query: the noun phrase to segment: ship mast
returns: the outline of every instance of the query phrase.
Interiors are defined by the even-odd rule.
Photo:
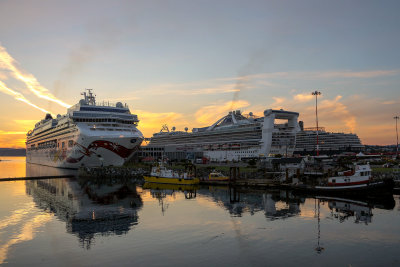
[[[84,89],[88,92],[84,92],[80,94],[84,96],[84,98],[85,102],[89,105],[93,105],[94,107],[96,104],[96,99],[95,101],[96,94],[95,96],[92,92],[93,89]]]

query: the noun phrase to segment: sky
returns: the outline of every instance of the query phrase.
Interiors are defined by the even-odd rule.
[[[160,130],[163,124],[181,130],[210,125],[232,109],[261,116],[266,108],[282,109],[299,112],[305,127],[315,127],[315,99],[310,93],[316,90],[322,92],[318,99],[318,123],[328,131],[357,133],[363,144],[396,144],[395,116],[400,114],[400,32],[399,1],[304,0],[220,1],[197,0],[189,1],[142,1],[98,0],[94,1],[22,0],[0,0],[0,147],[25,148],[25,135],[46,113],[65,114],[68,106],[78,102],[85,88],[93,88],[98,101],[125,102],[140,119],[139,128],[147,138]]]

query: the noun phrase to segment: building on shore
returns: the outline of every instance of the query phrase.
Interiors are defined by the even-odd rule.
[[[327,132],[324,127],[318,127],[318,144],[320,153],[325,154],[337,154],[345,152],[357,152],[364,151],[365,147],[361,142],[357,134],[351,133],[343,133]],[[296,147],[293,154],[299,154],[304,155],[316,153],[317,141],[317,128],[304,128],[302,120],[299,123],[301,129],[296,135]]]
[[[212,162],[231,161],[237,161],[254,158],[262,158],[279,154],[284,155],[291,156],[295,150],[296,134],[300,129],[298,123],[298,119],[299,113],[289,111],[266,109],[262,117],[255,116],[253,113],[246,114],[242,114],[240,110],[232,111],[218,120],[213,124],[209,126],[200,128],[194,128],[192,132],[184,131],[176,131],[174,126],[171,132],[165,125],[159,133],[155,133],[147,146],[142,146],[141,156],[157,158],[164,154],[169,160],[196,159],[205,159]]]

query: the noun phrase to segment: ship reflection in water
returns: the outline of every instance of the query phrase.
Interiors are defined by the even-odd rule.
[[[330,266],[383,266],[397,265],[400,260],[400,235],[399,196],[380,198],[350,198],[315,195],[300,195],[290,191],[270,190],[252,190],[240,188],[216,186],[146,184],[141,185],[120,178],[84,179],[72,171],[27,165],[27,176],[72,175],[72,178],[47,179],[12,182],[4,182],[0,188],[0,241],[0,262],[12,265],[59,265],[61,261],[68,265],[129,265],[150,266],[173,265],[177,266],[232,265],[255,266],[319,265]],[[364,256],[354,258],[355,254]]]
[[[143,205],[141,197],[136,190],[136,185],[119,180],[115,181],[111,179],[93,179],[73,178],[71,179],[62,178],[58,179],[46,179],[26,181],[26,190],[27,194],[32,196],[36,206],[57,216],[58,219],[66,223],[67,232],[76,235],[79,239],[81,246],[89,249],[93,240],[97,234],[104,236],[111,235],[119,235],[127,233],[132,227],[138,223],[138,211]],[[60,172],[72,174],[70,170],[57,170]]]
[[[228,210],[231,215],[241,217],[245,213],[249,213],[253,215],[258,212],[263,212],[268,220],[285,219],[289,217],[295,216],[300,213],[300,204],[305,203],[305,198],[296,196],[287,191],[279,191],[279,190],[263,192],[256,192],[249,190],[243,190],[233,187],[210,187],[207,189],[202,190],[198,193],[209,196],[219,205]]]
[[[386,196],[382,198],[368,199],[349,199],[337,197],[338,198],[328,197],[316,197],[319,202],[323,203],[327,202],[329,208],[331,212],[330,214],[331,218],[337,219],[341,223],[352,218],[354,219],[354,223],[362,223],[366,225],[372,222],[373,213],[372,212],[373,208],[377,208],[391,210],[395,207],[395,199],[391,196]]]

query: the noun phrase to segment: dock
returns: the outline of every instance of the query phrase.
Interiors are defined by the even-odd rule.
[[[53,176],[44,176],[26,177],[16,177],[4,178],[0,178],[0,182],[11,181],[15,181],[32,180],[49,179],[53,179],[68,178],[72,178],[75,176],[73,175],[55,175],[57,176],[51,175]]]

